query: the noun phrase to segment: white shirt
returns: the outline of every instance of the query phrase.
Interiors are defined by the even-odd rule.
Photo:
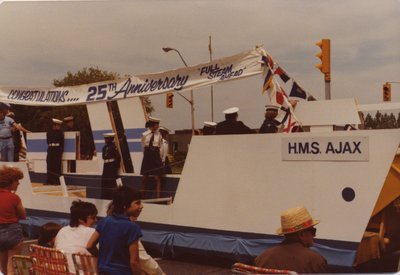
[[[161,149],[160,152],[160,156],[163,163],[165,164],[165,161],[169,151],[169,148],[168,141],[164,139],[162,139]]]
[[[69,272],[75,273],[75,270],[72,257],[72,253],[82,253],[91,254],[87,251],[86,246],[90,238],[95,231],[95,229],[93,228],[80,225],[77,227],[72,227],[68,225],[62,228],[58,233],[55,240],[55,248],[60,250],[66,255],[68,263]]]
[[[149,147],[150,140],[152,135],[152,133],[151,131],[147,131],[142,134],[142,146],[145,147]],[[160,148],[162,144],[162,137],[159,131],[157,129],[154,133],[153,147],[158,147]]]

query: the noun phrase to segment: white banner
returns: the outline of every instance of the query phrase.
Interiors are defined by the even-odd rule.
[[[87,104],[87,103],[121,99],[139,96],[149,96],[169,92],[189,90],[212,85],[219,82],[233,80],[262,73],[262,64],[261,60],[262,54],[259,48],[249,51],[243,52],[236,55],[220,59],[207,63],[159,73],[134,76],[133,77],[78,86],[51,88],[0,87],[0,102],[4,102],[23,105],[47,105],[45,106],[58,105]]]
[[[354,136],[349,137],[329,137],[307,138],[282,138],[282,160],[302,160],[325,161],[369,161],[369,139],[365,136]]]

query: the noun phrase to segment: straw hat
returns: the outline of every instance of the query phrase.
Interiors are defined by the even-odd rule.
[[[281,235],[288,234],[296,232],[312,227],[320,222],[319,220],[313,220],[307,209],[302,206],[289,209],[281,213],[281,228],[277,228],[277,234]]]

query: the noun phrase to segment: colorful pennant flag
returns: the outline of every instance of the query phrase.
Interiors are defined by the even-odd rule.
[[[279,66],[275,71],[274,74],[275,74],[279,75],[283,82],[286,83],[290,78],[286,72]]]
[[[289,95],[289,97],[295,97],[305,99],[307,98],[307,94],[294,80],[293,85],[291,91]]]
[[[266,73],[264,81],[263,88],[262,92],[264,93],[266,91],[272,89],[274,85],[272,81],[273,79],[273,75],[272,71],[269,67],[266,69]]]

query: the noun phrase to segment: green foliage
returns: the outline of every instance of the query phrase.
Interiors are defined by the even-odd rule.
[[[103,71],[96,67],[94,69],[93,67],[87,68],[86,67],[81,70],[75,73],[67,72],[66,76],[60,79],[53,80],[53,85],[56,87],[69,86],[73,86],[91,83],[116,79],[120,77],[118,73],[112,72]]]
[[[388,114],[386,113],[382,114],[381,112],[377,111],[374,118],[368,113],[364,121],[365,129],[389,129],[400,128],[400,113],[398,114],[397,119],[393,113]]]

